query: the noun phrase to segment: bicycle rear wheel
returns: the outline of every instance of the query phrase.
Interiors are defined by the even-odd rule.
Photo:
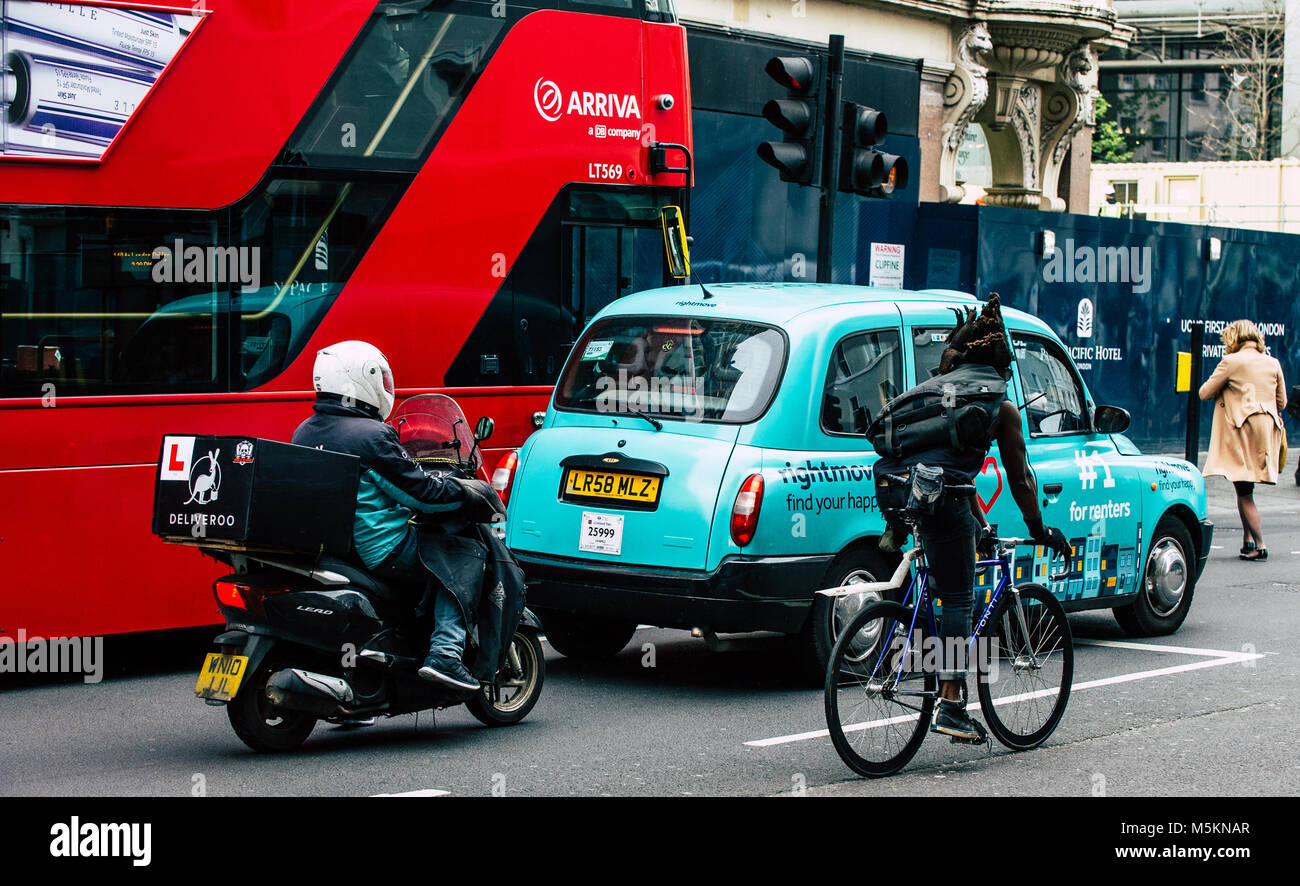
[[[982,711],[992,733],[1002,744],[1014,750],[1030,750],[1045,741],[1057,727],[1068,703],[1073,673],[1072,634],[1062,606],[1052,593],[1040,585],[1029,584],[1019,587],[1024,624],[1018,617],[1013,593],[1005,593],[985,632],[989,648],[978,650],[978,695]]]
[[[837,753],[850,769],[863,776],[880,777],[896,773],[912,759],[924,739],[937,693],[937,673],[924,670],[923,617],[913,626],[913,609],[891,601],[868,605],[850,621],[837,640],[828,665],[825,689],[825,710],[828,729]]]

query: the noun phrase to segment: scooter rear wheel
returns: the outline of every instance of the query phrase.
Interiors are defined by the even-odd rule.
[[[495,684],[484,685],[481,691],[465,703],[473,716],[486,725],[494,727],[512,725],[522,721],[537,703],[545,679],[545,660],[540,641],[536,633],[530,630],[517,630],[513,636],[502,670]]]
[[[307,713],[281,710],[272,706],[266,695],[266,683],[277,667],[263,665],[227,705],[228,718],[237,736],[251,749],[264,753],[279,753],[296,749],[307,739],[317,723],[317,718]]]

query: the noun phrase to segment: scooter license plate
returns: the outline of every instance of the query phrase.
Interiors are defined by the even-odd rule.
[[[221,701],[229,701],[236,695],[248,664],[248,656],[219,653],[208,653],[195,686],[195,692],[198,697]]]

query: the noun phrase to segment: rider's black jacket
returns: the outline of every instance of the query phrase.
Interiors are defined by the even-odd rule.
[[[396,430],[378,418],[378,413],[363,404],[348,406],[327,395],[319,395],[312,415],[297,428],[291,440],[294,444],[354,455],[360,459],[361,471],[354,524],[354,543],[359,557],[370,569],[378,566],[406,536],[412,512],[431,513],[454,512],[465,500],[464,493],[454,481],[424,471],[402,447]]]

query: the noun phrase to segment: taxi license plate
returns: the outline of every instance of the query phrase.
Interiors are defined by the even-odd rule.
[[[248,656],[219,653],[208,653],[195,686],[195,694],[201,698],[230,701],[236,694],[248,665]]]
[[[563,486],[563,497],[589,500],[596,499],[626,502],[654,508],[658,501],[662,478],[641,475],[571,468],[567,472]]]

